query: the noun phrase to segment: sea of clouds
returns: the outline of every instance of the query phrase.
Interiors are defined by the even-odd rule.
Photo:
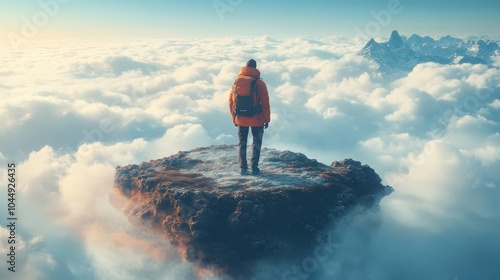
[[[376,64],[356,54],[363,46],[363,40],[336,38],[277,38],[265,37],[187,40],[156,39],[114,42],[61,44],[56,47],[32,47],[13,53],[8,46],[2,49],[0,76],[0,197],[4,209],[7,201],[7,162],[17,164],[17,271],[14,275],[6,270],[7,238],[6,209],[0,210],[1,276],[11,279],[191,279],[202,273],[180,259],[174,248],[155,234],[132,227],[125,216],[109,200],[115,167],[168,156],[180,151],[215,144],[237,144],[236,129],[232,124],[227,103],[229,90],[239,69],[250,58],[256,59],[270,93],[272,120],[265,133],[264,146],[303,153],[326,164],[346,158],[353,158],[371,166],[396,191],[382,201],[379,213],[357,215],[340,229],[338,250],[327,259],[305,268],[314,272],[297,276],[324,279],[500,279],[500,240],[500,71],[497,66],[420,64],[409,73],[386,74],[378,72]],[[266,279],[268,272],[260,272],[255,279]],[[283,273],[295,264],[285,264]]]

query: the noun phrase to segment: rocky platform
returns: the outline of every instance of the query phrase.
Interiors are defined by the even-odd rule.
[[[380,199],[392,192],[392,187],[381,185],[381,179],[372,168],[351,159],[334,162],[329,166],[298,153],[263,148],[260,167],[264,172],[258,176],[240,176],[238,167],[236,146],[213,146],[179,153],[170,157],[116,168],[113,198],[119,196],[126,199],[114,199],[116,206],[126,213],[133,224],[153,230],[158,230],[176,246],[187,261],[193,262],[200,267],[211,269],[238,279],[247,279],[254,263],[262,259],[277,259],[302,252],[309,252],[325,230],[353,209],[377,207]]]

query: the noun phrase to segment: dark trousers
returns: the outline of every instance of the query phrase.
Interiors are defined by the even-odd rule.
[[[253,139],[252,149],[251,166],[253,170],[258,167],[263,138],[264,131],[264,127],[251,127]],[[238,156],[239,164],[241,169],[248,169],[246,157],[247,155],[247,140],[249,131],[249,127],[240,126],[238,127],[239,145],[239,158]]]

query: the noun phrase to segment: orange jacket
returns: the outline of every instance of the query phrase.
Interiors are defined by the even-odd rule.
[[[270,123],[270,111],[269,96],[266,84],[260,78],[260,72],[258,69],[250,67],[242,67],[238,75],[236,85],[233,84],[229,96],[229,108],[232,118],[233,124],[237,124],[238,126],[257,127],[264,126],[264,123]],[[252,117],[235,116],[233,109],[233,107],[236,101],[235,86],[238,87],[238,91],[246,93],[250,92],[251,83],[253,79],[258,79],[257,82],[258,97],[260,100],[262,107],[262,112]]]

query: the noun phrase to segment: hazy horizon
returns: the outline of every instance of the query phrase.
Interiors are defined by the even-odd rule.
[[[1,41],[10,42],[9,34],[23,35],[23,29],[31,25],[40,31],[30,39],[45,38],[76,37],[90,39],[108,37],[178,37],[191,38],[241,36],[355,36],[362,32],[371,37],[397,29],[403,34],[415,33],[436,36],[447,34],[468,34],[499,35],[500,25],[497,19],[500,4],[493,1],[473,1],[469,0],[455,1],[369,0],[351,1],[287,1],[286,3],[269,1],[235,1],[219,0],[198,2],[194,1],[149,1],[147,5],[137,1],[99,1],[93,0],[82,2],[69,0],[11,1],[3,0],[0,21],[0,31],[5,34]]]

